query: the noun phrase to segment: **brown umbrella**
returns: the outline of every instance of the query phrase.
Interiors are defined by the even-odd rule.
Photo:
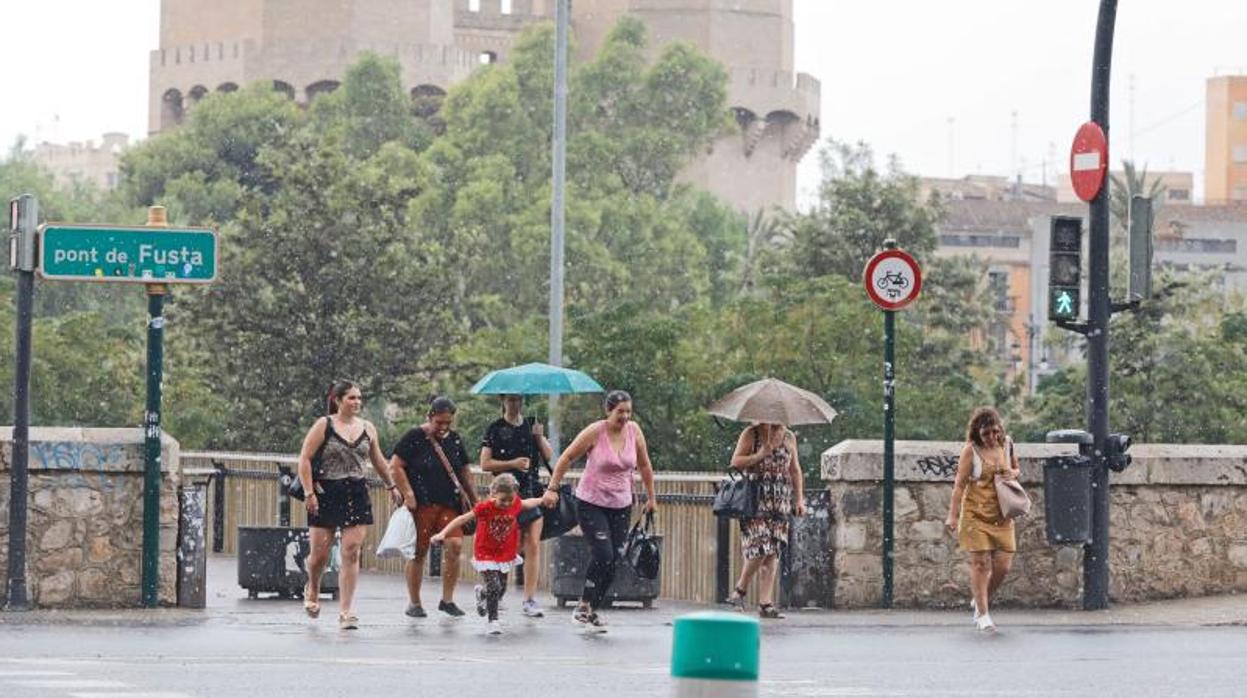
[[[739,387],[707,408],[711,414],[738,421],[781,424],[788,426],[811,424],[830,424],[838,413],[816,394],[775,379],[765,379]]]

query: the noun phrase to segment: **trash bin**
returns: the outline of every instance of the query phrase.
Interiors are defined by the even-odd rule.
[[[238,584],[249,591],[249,598],[257,598],[260,593],[275,593],[282,598],[301,598],[307,582],[305,560],[310,551],[310,546],[307,529],[284,527],[240,527],[238,529]],[[320,590],[322,594],[332,594],[334,599],[338,599],[338,576],[331,557],[331,563],[322,577]]]
[[[1070,443],[1079,445],[1080,454],[1047,458],[1044,467],[1044,486],[1046,533],[1049,544],[1082,544],[1090,542],[1092,527],[1092,491],[1093,461],[1089,454],[1093,441],[1092,435],[1084,431],[1074,430],[1063,430],[1049,433],[1046,438],[1049,443]]]
[[[568,534],[554,539],[550,564],[551,592],[560,608],[565,607],[569,601],[578,601],[583,591],[587,570],[591,561],[590,549],[583,536]],[[638,602],[645,608],[651,608],[653,601],[659,596],[660,580],[640,578],[626,561],[621,559],[616,561],[616,574],[604,601],[608,607],[617,601]],[[655,535],[655,539],[661,548],[663,537]]]

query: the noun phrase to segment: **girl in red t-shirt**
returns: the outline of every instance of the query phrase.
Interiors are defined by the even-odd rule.
[[[488,634],[500,634],[502,630],[498,617],[498,604],[507,587],[507,576],[513,567],[523,562],[518,553],[520,535],[517,519],[522,511],[539,507],[542,498],[518,499],[518,483],[512,474],[504,473],[495,477],[491,483],[489,497],[475,506],[472,511],[458,516],[431,538],[431,543],[441,543],[448,534],[475,519],[477,523],[474,545],[473,567],[482,575],[485,584],[475,586],[478,615],[488,616]]]

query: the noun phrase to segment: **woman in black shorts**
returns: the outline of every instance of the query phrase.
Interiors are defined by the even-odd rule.
[[[305,611],[312,619],[319,616],[319,594],[321,577],[327,565],[335,531],[341,529],[340,607],[339,624],[342,629],[358,628],[358,619],[351,610],[359,571],[361,550],[367,526],[374,523],[364,465],[370,462],[393,496],[396,491],[378,441],[375,426],[359,416],[362,406],[362,396],[359,386],[344,380],[333,385],[329,395],[329,415],[317,421],[309,430],[303,442],[299,460],[298,474],[305,492],[311,551],[307,561],[308,583],[304,596]]]

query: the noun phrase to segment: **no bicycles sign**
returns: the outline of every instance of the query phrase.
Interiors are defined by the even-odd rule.
[[[882,310],[898,310],[910,304],[919,296],[922,281],[921,270],[916,260],[906,252],[898,249],[887,249],[873,256],[866,266],[864,276],[864,281],[869,298]]]

